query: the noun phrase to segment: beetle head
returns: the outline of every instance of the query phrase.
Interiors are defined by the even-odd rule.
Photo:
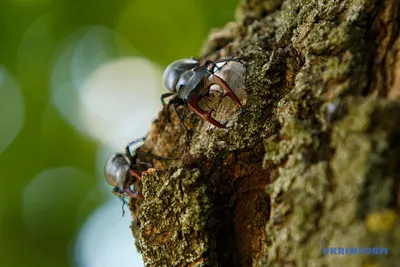
[[[163,74],[163,83],[165,88],[170,92],[175,92],[180,88],[176,88],[178,80],[179,80],[182,74],[186,71],[194,68],[200,65],[200,64],[197,60],[191,59],[181,59],[171,63],[165,70]]]

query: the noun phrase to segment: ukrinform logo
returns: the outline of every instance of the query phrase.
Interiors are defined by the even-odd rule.
[[[389,251],[388,248],[382,247],[367,247],[363,248],[359,247],[346,248],[342,247],[326,247],[328,248],[321,247],[322,254],[325,255],[357,255],[361,254],[372,255],[388,255]]]

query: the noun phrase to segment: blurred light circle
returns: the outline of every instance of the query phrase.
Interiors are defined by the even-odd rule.
[[[79,109],[82,104],[80,100],[79,93],[82,89],[82,85],[91,74],[100,66],[110,61],[126,56],[131,56],[136,54],[134,50],[126,40],[108,28],[95,25],[82,28],[70,34],[58,49],[58,56],[54,59],[55,63],[52,70],[50,86],[51,86],[51,99],[53,104],[65,120],[83,134],[88,134],[85,131],[84,123],[80,117]]]
[[[50,235],[60,231],[72,231],[75,226],[66,223],[65,218],[69,216],[76,216],[76,209],[91,189],[90,185],[93,178],[87,173],[81,170],[71,167],[56,167],[58,168],[48,169],[43,171],[33,178],[29,184],[25,187],[23,195],[23,215],[28,228],[32,234],[46,235]]]
[[[105,145],[124,148],[122,147],[131,140],[143,136],[148,130],[160,107],[161,75],[161,71],[148,61],[142,58],[128,58],[107,63],[98,68],[86,81],[82,86],[80,93],[81,104],[80,109],[80,116],[84,122],[85,128],[87,132]]]
[[[71,77],[74,87],[78,91],[80,91],[82,85],[91,74],[99,67],[111,61],[137,54],[132,46],[126,40],[111,29],[101,26],[91,26],[78,31],[82,33],[72,53],[70,60],[70,69]]]
[[[20,89],[17,84],[5,68],[0,65],[0,133],[0,154],[11,143],[12,143],[20,131],[23,125],[25,118],[25,105],[23,95]]]
[[[118,198],[114,198],[106,203],[95,211],[88,219],[82,228],[77,239],[75,247],[75,258],[79,267],[99,267],[122,266],[133,266],[138,267],[143,266],[142,258],[136,251],[134,244],[134,239],[131,233],[130,227],[130,216],[122,217],[121,202]]]

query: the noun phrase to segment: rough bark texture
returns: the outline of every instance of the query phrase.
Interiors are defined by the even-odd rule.
[[[194,133],[191,143],[187,145],[187,135],[174,114],[168,124],[163,111],[153,124],[145,146],[146,151],[162,156],[178,156],[178,161],[153,161],[153,168],[143,173],[143,201],[130,201],[133,212],[133,231],[146,266],[400,266],[400,228],[398,222],[400,202],[400,63],[399,0],[379,1],[354,0],[330,1],[315,0],[283,1],[248,0],[237,8],[237,21],[227,24],[225,28],[211,33],[203,51],[211,60],[226,57],[236,51],[246,64],[245,85],[234,88],[246,109],[243,115],[238,114],[232,103],[226,101],[219,106],[220,119],[230,119],[231,128],[218,129],[191,113],[186,116],[185,123]],[[389,247],[389,256],[356,255],[348,256],[321,255],[321,245],[325,247]]]

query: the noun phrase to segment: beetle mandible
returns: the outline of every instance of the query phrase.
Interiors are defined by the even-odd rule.
[[[168,103],[167,108],[167,115],[169,106],[172,105],[181,122],[183,121],[184,113],[180,117],[176,111],[177,106],[185,105],[185,110],[187,105],[199,116],[219,128],[226,128],[226,123],[223,124],[213,118],[211,114],[215,109],[210,109],[208,112],[202,109],[198,104],[198,103],[201,98],[209,95],[210,87],[214,84],[218,85],[223,91],[223,93],[220,99],[226,96],[230,97],[235,102],[242,112],[243,109],[241,103],[238,98],[228,85],[223,79],[216,75],[213,69],[216,65],[212,61],[208,61],[202,66],[199,61],[192,58],[190,59],[181,59],[173,62],[166,68],[163,74],[163,80],[164,86],[169,92],[161,95],[161,100],[164,106],[165,106],[164,98],[171,96],[173,96]],[[226,62],[232,60],[231,58],[225,60]]]

